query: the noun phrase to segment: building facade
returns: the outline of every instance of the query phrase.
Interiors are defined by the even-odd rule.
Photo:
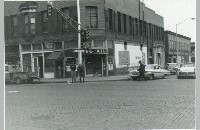
[[[190,62],[191,48],[190,49],[191,38],[178,34],[177,35],[177,43],[176,40],[176,33],[169,31],[165,31],[165,46],[166,50],[165,50],[166,55],[165,59],[166,61],[164,62],[169,63],[177,63],[177,51],[178,53],[178,63],[186,63]]]
[[[82,58],[86,71],[86,75],[96,75],[105,76],[119,74],[127,71],[127,67],[138,66],[138,61],[142,60],[144,64],[152,63],[156,63],[164,66],[165,62],[164,39],[164,26],[163,17],[158,15],[152,10],[146,7],[144,4],[137,0],[128,0],[124,1],[114,0],[81,0],[80,5],[81,28],[86,29],[89,33],[89,39],[87,43],[88,49],[83,52]],[[5,12],[5,56],[6,62],[14,64],[19,63],[23,71],[30,71],[34,72],[36,67],[40,67],[40,77],[45,78],[54,78],[58,77],[57,72],[57,67],[61,65],[63,77],[70,77],[70,71],[69,67],[73,62],[77,62],[78,53],[77,52],[78,45],[77,22],[77,13],[76,0],[72,0],[70,1],[57,1],[53,2],[54,9],[52,11],[52,16],[47,18],[47,2],[41,1],[34,2],[12,1],[4,1]],[[68,16],[65,20],[56,9],[59,10]]]

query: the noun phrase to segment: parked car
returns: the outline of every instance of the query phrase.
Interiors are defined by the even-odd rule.
[[[8,82],[14,82],[19,84],[20,83],[26,82],[33,83],[34,78],[35,79],[38,79],[40,82],[40,78],[38,77],[38,73],[34,72],[22,72],[19,66],[17,68],[15,65],[11,65],[5,64],[5,80],[6,84]]]
[[[157,64],[149,64],[145,66],[145,73],[144,75],[145,79],[150,79],[161,78],[165,78],[165,76],[169,76],[170,75],[170,71],[163,69],[162,68],[162,67]],[[138,70],[139,66],[134,68],[138,68],[136,69],[130,69],[129,72],[129,78],[130,76],[133,80],[137,80],[139,76],[139,72]]]
[[[186,63],[188,64],[183,64],[182,67],[179,68],[177,73],[177,77],[178,79],[185,78],[196,78],[195,70],[196,68],[194,63]]]
[[[171,72],[170,73],[175,75],[175,73],[176,75],[179,67],[180,66],[176,63],[167,63],[168,67],[167,69]]]

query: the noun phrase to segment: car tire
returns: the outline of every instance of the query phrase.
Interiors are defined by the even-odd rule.
[[[132,80],[137,80],[137,77],[132,77]]]
[[[150,74],[149,78],[150,80],[154,80],[155,79],[153,74]]]
[[[22,83],[22,79],[20,77],[16,77],[15,80],[15,81],[17,84],[21,84]]]

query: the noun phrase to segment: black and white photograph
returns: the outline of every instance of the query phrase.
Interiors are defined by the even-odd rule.
[[[196,53],[196,0],[56,0],[42,1],[38,0],[32,1],[14,1],[4,0],[4,44],[4,83],[4,126],[4,130],[119,130],[188,129],[196,130],[196,87],[195,83],[197,75],[196,72],[196,64],[197,60]]]

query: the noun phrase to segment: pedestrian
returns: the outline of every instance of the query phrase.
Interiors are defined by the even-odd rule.
[[[144,78],[145,69],[145,65],[141,63],[143,62],[139,61],[138,64],[139,62],[140,66],[138,70],[139,72],[139,78],[136,80],[140,81],[143,77]]]
[[[76,83],[76,64],[74,63],[70,65],[71,73],[72,83]]]
[[[62,78],[62,67],[60,66],[58,66],[58,78]]]
[[[84,66],[81,64],[80,63],[77,69],[78,75],[79,75],[80,83],[84,82],[83,83],[86,81],[85,80],[85,73]]]

